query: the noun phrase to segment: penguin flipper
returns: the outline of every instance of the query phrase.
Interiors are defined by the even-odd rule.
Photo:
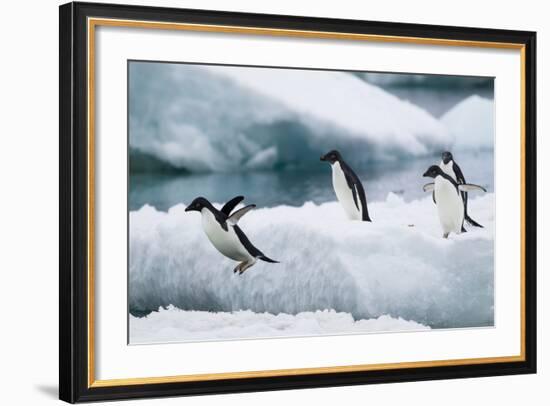
[[[269,263],[278,263],[278,261],[273,260],[269,258],[262,252],[252,244],[238,225],[233,226],[238,238],[245,248],[253,257]]]
[[[228,216],[229,216],[231,212],[240,202],[244,200],[244,196],[237,196],[232,199],[225,203],[225,205],[219,210]]]
[[[433,183],[428,183],[423,186],[423,191],[426,192],[433,192],[434,190],[435,184]]]
[[[475,221],[468,215],[465,216],[465,221],[469,223],[471,225],[475,227],[484,228],[484,226],[480,224]]]
[[[458,187],[459,190],[463,192],[478,191],[488,192],[487,191],[487,190],[481,186],[473,184],[459,184]]]
[[[256,207],[255,203],[250,205],[246,206],[236,211],[230,216],[229,216],[227,221],[232,225],[236,225],[240,219],[242,217],[248,212]]]
[[[453,166],[452,168],[457,180],[457,183],[461,184],[465,184],[466,182],[465,178],[461,170],[461,169],[456,162],[455,163],[453,159]]]
[[[368,213],[368,209],[367,205],[365,192],[363,186],[361,182],[355,173],[350,168],[346,166],[344,172],[345,178],[348,186],[351,190],[353,199],[356,207],[362,214],[362,221],[371,221]],[[361,207],[365,208],[362,211]],[[360,208],[359,201],[361,205]]]
[[[355,186],[356,185],[352,185],[351,189],[352,191],[352,195],[355,205],[358,210],[360,210],[360,208],[357,199],[357,190]]]
[[[361,183],[358,180],[358,183],[354,184],[352,188],[352,195],[357,209],[361,212],[362,216],[362,221],[366,221],[370,222],[372,221],[369,215],[368,210],[365,193]],[[361,209],[357,200],[359,198],[362,209]]]
[[[263,261],[270,263],[279,263],[279,261],[274,260],[264,255],[260,255],[262,256],[258,256],[257,258]]]

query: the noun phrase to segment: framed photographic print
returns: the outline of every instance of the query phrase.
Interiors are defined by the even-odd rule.
[[[285,389],[528,373],[536,372],[536,252],[535,33],[531,32],[69,2],[60,7],[60,398],[68,402]]]

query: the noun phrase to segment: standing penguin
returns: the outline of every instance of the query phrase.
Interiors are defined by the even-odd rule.
[[[459,184],[466,184],[466,180],[460,167],[454,160],[452,153],[448,151],[442,152],[442,160],[439,166],[443,171],[445,173],[450,176]],[[464,201],[464,215],[466,222],[473,226],[483,228],[483,226],[472,219],[468,214],[467,208],[468,198],[468,192],[461,192],[463,203]],[[462,231],[465,231],[464,227]]]
[[[350,220],[371,221],[368,211],[366,198],[364,189],[361,182],[358,177],[354,172],[344,161],[338,151],[332,150],[320,158],[321,161],[325,161],[331,163],[333,188],[339,201]]]
[[[237,224],[241,217],[257,206],[249,205],[237,210],[231,214],[232,210],[245,198],[242,196],[237,196],[225,204],[221,210],[217,210],[208,200],[202,197],[196,198],[185,210],[186,212],[191,211],[197,211],[201,213],[203,229],[210,241],[219,252],[229,258],[241,262],[234,269],[234,273],[238,272],[241,274],[254,265],[258,259],[271,263],[279,263],[265,255],[250,242],[247,237]]]
[[[437,206],[440,223],[443,230],[443,237],[447,238],[451,231],[459,235],[462,232],[465,212],[465,208],[461,192],[464,192],[477,190],[487,192],[484,188],[480,186],[471,184],[458,184],[451,176],[446,173],[438,166],[433,165],[422,175],[425,177],[431,177],[435,182],[424,185],[423,190],[426,192],[433,192],[435,201]]]

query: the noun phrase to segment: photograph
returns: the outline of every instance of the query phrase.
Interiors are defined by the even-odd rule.
[[[282,338],[494,327],[495,152],[494,77],[327,70],[288,67],[217,65],[168,61],[128,60],[128,344],[141,344]]]

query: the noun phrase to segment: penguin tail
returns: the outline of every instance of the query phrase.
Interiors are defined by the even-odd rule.
[[[469,224],[476,227],[483,228],[484,228],[483,226],[475,221],[470,217],[467,215],[466,214],[465,219],[468,223]]]
[[[279,263],[279,261],[274,260],[264,255],[261,255],[257,257],[257,258],[263,261],[270,263]]]

